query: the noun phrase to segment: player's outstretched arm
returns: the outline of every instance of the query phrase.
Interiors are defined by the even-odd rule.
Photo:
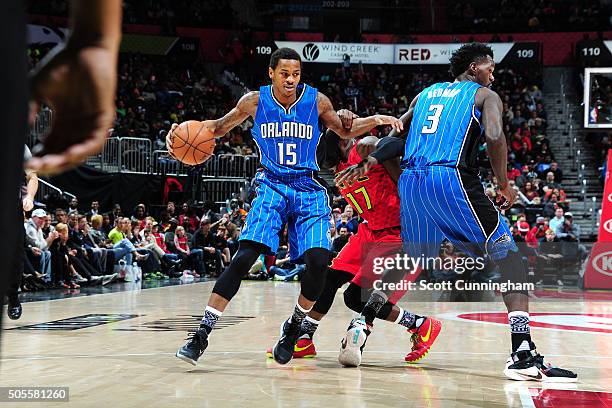
[[[364,141],[364,146],[358,147],[358,151],[363,159],[360,163],[349,167],[336,175],[336,183],[340,184],[344,183],[350,185],[357,179],[366,174],[372,166],[380,163],[384,165],[392,178],[396,181],[399,177],[399,165],[398,158],[401,157],[404,151],[405,141],[399,138],[387,136],[381,139],[374,140],[369,138],[363,138],[360,142]],[[397,167],[393,167],[392,161],[396,161]]]
[[[259,91],[251,91],[241,97],[236,106],[221,118],[214,120],[207,120],[202,122],[203,126],[209,129],[212,134],[216,137],[221,137],[240,124],[250,116],[255,118],[259,97]],[[173,156],[171,139],[172,133],[178,125],[177,123],[173,123],[170,130],[166,136],[166,146],[169,154]]]
[[[317,102],[319,117],[325,126],[333,131],[345,140],[359,136],[373,128],[380,125],[390,125],[398,131],[402,130],[403,126],[399,119],[392,116],[382,115],[375,115],[364,118],[357,118],[353,119],[352,125],[351,129],[345,129],[340,118],[337,113],[333,108],[332,104],[328,97],[319,92]]]
[[[77,165],[91,155],[98,153],[103,147],[115,115],[115,93],[117,77],[117,59],[121,33],[121,0],[72,0],[70,23],[72,33],[65,47],[54,49],[36,68],[31,79],[31,93],[34,103],[43,102],[51,106],[53,113],[53,125],[50,133],[33,151],[35,156],[26,163],[26,167],[41,173],[55,173]]]
[[[408,109],[399,119],[402,123],[404,128],[403,131],[399,132],[394,129],[387,136],[394,137],[405,138],[410,127],[411,121],[413,117],[415,107],[418,100],[419,93],[412,101]]]
[[[483,100],[482,107],[481,123],[484,130],[487,146],[487,152],[490,159],[491,165],[498,182],[501,196],[505,201],[500,203],[500,208],[505,209],[510,208],[516,199],[517,195],[516,191],[509,186],[507,175],[507,144],[505,136],[503,132],[502,123],[503,104],[498,94],[486,88],[481,88],[482,96]]]

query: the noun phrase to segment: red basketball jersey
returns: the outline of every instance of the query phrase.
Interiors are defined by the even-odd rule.
[[[400,204],[397,186],[390,177],[383,165],[378,164],[372,167],[366,175],[349,186],[342,185],[338,186],[341,194],[359,215],[368,222],[370,229],[375,230],[380,230],[388,228],[396,227],[400,225]],[[337,167],[337,173],[352,165],[357,164],[362,160],[357,151],[354,145],[351,149],[347,162],[340,162]]]

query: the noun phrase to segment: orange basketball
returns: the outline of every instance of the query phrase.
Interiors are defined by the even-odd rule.
[[[172,132],[170,137],[171,147],[175,157],[184,164],[191,165],[195,165],[202,164],[212,156],[215,146],[215,138],[211,131],[203,126],[203,122],[191,120],[183,122]]]

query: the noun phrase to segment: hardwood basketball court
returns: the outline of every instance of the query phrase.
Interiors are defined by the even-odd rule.
[[[5,320],[1,364],[2,386],[69,386],[69,403],[1,403],[2,406],[183,407],[187,406],[312,407],[469,407],[612,406],[612,298],[609,293],[585,293],[543,292],[531,304],[532,334],[540,352],[550,361],[579,373],[576,384],[547,385],[540,383],[519,383],[506,380],[501,372],[511,346],[502,302],[459,303],[455,302],[401,302],[405,308],[441,318],[444,327],[430,354],[417,365],[407,366],[402,359],[410,348],[410,337],[400,326],[378,321],[369,337],[361,368],[342,368],[337,361],[339,343],[353,314],[344,307],[340,291],[330,313],[318,329],[315,340],[319,355],[312,360],[294,360],[284,367],[266,359],[265,350],[277,340],[279,325],[289,314],[299,291],[299,283],[245,282],[212,334],[210,345],[196,368],[173,357],[177,348],[183,344],[188,329],[196,329],[213,282],[191,284],[25,303],[23,317],[17,322]]]

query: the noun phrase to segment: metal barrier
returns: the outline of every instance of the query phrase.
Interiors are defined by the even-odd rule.
[[[74,195],[62,190],[48,182],[43,179],[39,178],[39,184],[37,192],[35,196],[35,200],[39,202],[45,201],[43,199],[52,192],[56,193],[60,196],[65,196],[71,199],[76,197]]]
[[[52,112],[50,109],[45,107],[37,114],[32,125],[31,124],[30,130],[27,141],[28,146],[33,146],[36,144],[50,131],[52,123]]]
[[[119,138],[119,157],[120,171],[128,173],[149,174],[150,170],[150,163],[152,151],[152,144],[151,139],[143,138],[124,137],[126,138]]]
[[[220,180],[204,179],[201,184],[202,192],[202,200],[207,201],[209,200],[217,204],[224,205],[227,199],[232,197],[233,194],[239,194],[240,197],[244,197],[248,183],[244,180],[228,179]]]
[[[230,178],[245,178],[245,160],[244,156],[238,155],[220,155],[214,157],[210,160],[214,162],[213,172],[217,177]]]

